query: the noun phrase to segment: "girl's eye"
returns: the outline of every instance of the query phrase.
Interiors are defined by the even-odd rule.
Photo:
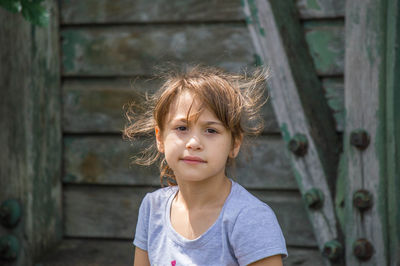
[[[179,131],[183,131],[187,130],[187,127],[186,126],[179,126],[175,129]]]
[[[207,131],[205,132],[213,134],[218,133],[215,129],[209,128],[205,130]]]

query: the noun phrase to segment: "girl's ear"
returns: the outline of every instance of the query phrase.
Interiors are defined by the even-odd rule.
[[[243,137],[243,135],[240,135],[234,142],[231,152],[229,153],[229,157],[231,158],[235,158],[238,154],[242,143]]]
[[[160,130],[158,126],[156,126],[155,129],[156,140],[157,146],[158,151],[162,153],[164,152],[164,147],[161,134]]]

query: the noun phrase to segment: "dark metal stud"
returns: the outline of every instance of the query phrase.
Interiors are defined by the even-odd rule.
[[[365,190],[359,190],[355,192],[353,196],[353,205],[361,211],[363,211],[367,210],[372,207],[373,203],[373,197],[371,193],[369,191]]]
[[[355,241],[353,245],[353,253],[358,259],[362,261],[366,261],[370,259],[372,256],[374,252],[374,249],[372,245],[368,240],[364,239],[359,239]]]
[[[18,255],[20,247],[18,239],[14,236],[10,235],[7,235],[0,238],[0,258],[4,260],[12,261],[16,259]]]
[[[303,156],[307,153],[308,147],[308,143],[307,138],[305,135],[301,134],[297,133],[299,134],[294,135],[290,141],[289,140],[288,146],[289,150],[293,152],[295,155],[299,156]]]
[[[20,205],[18,201],[14,199],[10,199],[3,202],[0,207],[0,222],[5,226],[10,228],[13,227],[17,225],[21,217],[21,209]]]
[[[361,150],[365,150],[369,145],[370,141],[370,137],[368,133],[365,130],[361,129],[357,129],[353,131],[352,131],[350,135],[350,144]]]
[[[316,188],[313,188],[309,190],[304,194],[304,199],[308,207],[314,209],[318,209],[322,207],[324,199],[324,196],[321,190]]]
[[[326,257],[331,261],[336,261],[342,256],[343,248],[342,244],[338,241],[336,240],[332,240],[325,243],[323,249],[322,254]]]

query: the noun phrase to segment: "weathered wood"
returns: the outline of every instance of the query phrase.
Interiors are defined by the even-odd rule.
[[[127,76],[142,75],[149,76],[155,73],[155,68],[168,62],[176,64],[199,63],[221,67],[227,70],[236,72],[243,68],[251,69],[258,60],[253,47],[249,33],[244,24],[235,24],[177,25],[161,26],[147,25],[127,27],[123,26],[66,28],[61,31],[63,55],[63,76]],[[343,27],[338,23],[306,23],[304,30],[310,51],[305,50],[304,53],[313,55],[312,59],[308,58],[306,60],[314,61],[318,74],[322,76],[339,75],[343,74]],[[297,56],[302,56],[297,51]]]
[[[343,78],[324,78],[322,81],[322,85],[324,89],[326,99],[335,119],[336,125],[336,130],[340,132],[344,130],[345,111],[344,106],[344,82]]]
[[[130,158],[138,153],[144,146],[139,142],[133,146],[119,137],[66,137],[64,140],[64,172],[63,179],[64,183],[99,184],[128,185],[147,185],[160,186],[158,166],[147,167],[130,164]],[[290,167],[287,159],[284,153],[284,145],[278,136],[269,136],[267,137],[260,137],[253,145],[249,145],[247,150],[244,146],[236,163],[236,171],[234,171],[234,177],[245,186],[250,188],[269,189],[297,189],[297,185],[290,171]]]
[[[131,101],[137,101],[139,94],[143,95],[146,91],[151,93],[160,87],[161,83],[154,79],[149,80],[143,79],[130,79],[68,79],[63,82],[63,128],[64,132],[71,133],[105,132],[109,133],[116,132],[121,132],[127,122],[124,116],[123,106]],[[270,103],[268,102],[261,110],[265,124],[264,133],[279,133],[279,129]]]
[[[346,8],[345,92],[346,123],[345,127],[344,144],[347,161],[345,204],[346,261],[348,265],[388,265],[387,218],[386,172],[385,157],[385,102],[379,99],[385,95],[385,52],[386,4],[381,1],[370,0],[362,1],[347,1]],[[355,241],[362,238],[367,240],[373,245],[374,251],[371,258],[363,262],[356,258],[353,252],[353,245]],[[373,206],[365,212],[360,212],[353,204],[354,193],[361,189],[369,191],[373,196]],[[350,144],[350,134],[357,129],[363,129],[369,134],[371,143],[363,152]]]
[[[344,17],[344,12],[345,0],[311,0],[313,1],[307,0],[296,0],[296,4],[299,11],[300,16],[302,19],[325,18],[333,18]]]
[[[314,64],[317,71],[318,75],[342,75],[344,71],[344,24],[342,20],[337,20],[333,21],[311,21],[303,23],[305,39],[308,45],[310,53],[313,59]]]
[[[219,24],[215,25],[182,25],[160,26],[141,26],[119,27],[66,29],[61,32],[63,53],[63,74],[67,76],[117,76],[150,75],[155,72],[155,68],[167,62],[179,65],[190,63],[201,63],[213,66],[218,66],[228,70],[238,72],[241,68],[252,67],[255,62],[254,52],[245,25],[239,24]]]
[[[300,190],[303,195],[312,188],[318,188],[324,195],[323,205],[317,210],[307,209],[320,250],[322,251],[326,242],[336,239],[340,239],[340,229],[336,219],[330,187],[333,191],[336,178],[336,170],[338,158],[337,151],[339,144],[335,131],[333,118],[323,97],[322,89],[318,79],[307,55],[305,41],[301,33],[301,28],[296,16],[296,11],[290,1],[281,1],[251,0],[246,2],[245,12],[250,18],[248,25],[252,36],[253,42],[263,62],[271,67],[272,75],[270,80],[271,88],[272,103],[279,122],[284,140],[287,144],[298,132],[306,137],[308,144],[307,154],[303,156],[290,155],[293,170]],[[324,259],[327,265],[331,264],[330,260]]]
[[[239,21],[244,20],[244,14],[239,0],[226,0],[212,1],[190,0],[160,0],[156,3],[144,0],[137,1],[119,0],[88,0],[84,1],[74,0],[63,0],[61,3],[61,23],[64,24],[123,23],[156,23],[179,22],[206,22],[229,21]],[[297,0],[296,2],[300,17],[304,19],[323,18],[335,18],[344,16],[344,0],[327,1],[319,0],[312,1],[302,0]]]
[[[386,148],[387,152],[386,157],[387,164],[388,208],[388,216],[389,256],[388,262],[390,266],[396,266],[400,265],[400,74],[400,1],[396,0],[389,0],[387,7],[387,15],[388,19],[387,24],[387,62],[386,103]]]
[[[48,28],[40,28],[33,26],[24,20],[21,14],[13,14],[0,7],[0,126],[2,130],[0,137],[1,148],[0,161],[0,204],[4,201],[11,198],[19,201],[22,208],[22,218],[16,227],[8,230],[0,225],[0,235],[12,234],[17,237],[20,242],[21,249],[17,260],[6,265],[21,265],[28,266],[32,265],[33,258],[38,257],[62,237],[61,206],[61,151],[62,147],[61,122],[61,96],[59,79],[58,9],[54,1],[44,1],[50,13],[50,22]]]
[[[65,236],[70,237],[94,237],[128,239],[133,239],[135,229],[137,220],[138,210],[142,199],[146,193],[156,188],[152,188],[85,186],[64,186],[65,226]],[[287,244],[291,245],[309,247],[315,247],[316,245],[312,230],[298,192],[286,192],[264,191],[254,191],[255,195],[268,204],[274,209],[283,231]],[[292,223],[295,218],[296,222]]]
[[[107,266],[111,265],[116,266],[120,266],[133,265],[134,251],[134,247],[131,240],[118,240],[82,239],[66,239],[50,254],[38,261],[38,265],[47,266]],[[318,251],[314,249],[293,247],[288,246],[289,257],[283,261],[284,266],[307,266],[311,265],[316,266],[322,266],[323,264]]]

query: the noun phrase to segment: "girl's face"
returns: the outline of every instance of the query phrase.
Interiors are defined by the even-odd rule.
[[[178,183],[184,181],[205,181],[211,178],[225,178],[225,168],[228,157],[234,158],[239,151],[241,142],[237,141],[233,146],[231,133],[210,110],[204,109],[200,114],[197,121],[193,121],[189,124],[187,120],[187,114],[193,101],[193,96],[188,92],[183,92],[171,105],[169,113],[165,119],[165,123],[163,133],[156,126],[156,137],[158,150],[164,154],[169,167],[173,170]],[[191,113],[195,113],[199,108],[198,104],[194,102],[191,109]]]

